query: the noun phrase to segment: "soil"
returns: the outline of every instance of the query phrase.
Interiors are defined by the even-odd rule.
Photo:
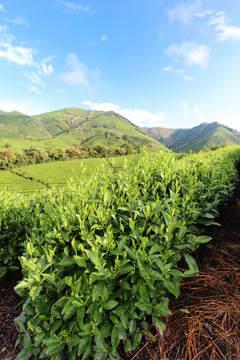
[[[15,318],[20,315],[21,311],[21,307],[20,305],[21,299],[15,292],[13,288],[22,277],[21,273],[15,271],[14,273],[10,273],[7,278],[0,282],[0,360],[15,360],[19,351],[19,348],[15,348],[15,344],[17,340],[18,334],[18,329],[14,322]]]
[[[171,298],[170,307],[173,313],[165,318],[166,330],[163,336],[155,335],[156,341],[145,340],[133,354],[122,355],[122,359],[135,360],[157,359],[161,360],[240,360],[240,354],[240,230],[240,181],[238,181],[234,192],[228,202],[219,209],[220,216],[216,221],[222,226],[212,226],[207,229],[206,234],[212,236],[212,242],[200,246],[194,255],[199,267],[199,276],[184,279],[181,285],[181,296],[177,299]],[[15,360],[20,350],[15,345],[18,334],[18,329],[13,320],[21,313],[20,299],[13,289],[21,277],[21,273],[16,272],[9,275],[4,281],[0,282],[0,360]],[[187,309],[188,313],[184,313],[179,309]]]

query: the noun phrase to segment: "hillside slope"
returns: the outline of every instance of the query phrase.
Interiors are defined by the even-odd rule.
[[[223,125],[217,122],[211,123],[203,123],[198,126],[194,127],[190,129],[176,129],[154,128],[143,128],[143,130],[163,144],[169,148],[176,152],[187,152],[191,150],[195,152],[199,151],[205,147],[210,148],[218,145],[224,142],[228,142],[240,145],[240,132]]]
[[[107,112],[99,111],[91,111],[75,108],[69,108],[61,110],[33,116],[29,116],[15,111],[8,113],[0,112],[0,140],[2,147],[7,141],[11,144],[17,144],[16,148],[26,147],[31,145],[43,147],[47,146],[60,147],[67,147],[77,143],[81,145],[83,144],[109,146],[117,147],[127,142],[134,147],[145,145],[148,147],[159,149],[162,145],[150,136],[144,131],[125,118],[112,111]]]

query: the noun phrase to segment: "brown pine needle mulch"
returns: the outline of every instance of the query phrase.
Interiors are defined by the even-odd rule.
[[[240,360],[240,202],[240,183],[239,181],[233,195],[229,200],[227,204],[221,207],[218,222],[223,226],[219,227],[210,227],[206,233],[214,238],[209,244],[201,245],[194,255],[200,270],[199,276],[184,279],[181,285],[181,294],[179,299],[172,298],[170,306],[172,314],[165,318],[166,330],[161,338],[157,337],[155,342],[146,340],[131,356],[123,355],[122,359],[135,360]],[[18,333],[17,327],[12,320],[21,313],[21,307],[16,305],[21,301],[13,289],[21,275],[17,273],[12,275],[0,283],[0,360],[16,360],[18,350],[14,348]],[[187,309],[189,313],[183,313],[179,309]]]

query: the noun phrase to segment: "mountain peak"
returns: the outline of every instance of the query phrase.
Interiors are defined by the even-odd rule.
[[[26,115],[18,111],[14,110],[11,111],[4,114],[6,114],[11,115],[20,116],[23,115],[21,116],[26,116]]]
[[[238,144],[240,145],[240,133],[216,121],[211,123],[204,122],[199,125],[189,129],[176,129],[154,128],[144,128],[147,133],[151,134],[154,138],[158,140],[169,148],[176,152],[187,152],[191,150],[197,152],[205,147],[210,148],[219,145],[224,142],[228,142]]]

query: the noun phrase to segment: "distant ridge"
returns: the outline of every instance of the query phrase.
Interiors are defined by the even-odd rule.
[[[72,146],[77,144],[79,146],[86,144],[93,146],[97,145],[119,147],[124,143],[128,143],[132,145],[134,149],[139,149],[139,146],[146,146],[150,148],[160,149],[165,147],[140,128],[124,117],[112,111],[105,112],[99,111],[86,110],[73,107],[33,116],[29,116],[16,111],[12,111],[8,113],[0,111],[0,140],[4,147],[4,141],[11,144],[22,141],[21,145],[26,147],[32,144],[36,145],[40,147],[49,146],[61,148]]]
[[[204,148],[210,148],[219,145],[224,142],[227,142],[240,145],[240,132],[217,122],[207,123],[206,122],[201,124],[190,129],[168,129],[160,127],[150,128],[143,128],[143,130],[163,144],[175,152],[188,152],[191,150],[196,152]]]
[[[148,127],[140,128],[124,117],[113,111],[96,111],[77,108],[72,107],[33,116],[29,116],[17,111],[5,112],[0,110],[0,147],[4,148],[7,143],[8,148],[13,145],[16,149],[25,148],[30,146],[62,148],[87,145],[96,146],[96,145],[118,147],[128,142],[136,150],[143,146],[151,149],[157,151],[166,147],[176,152],[187,152],[191,151],[196,152],[205,148],[211,148],[225,142],[240,144],[240,132],[223,125],[218,122],[208,123],[203,123],[190,129],[170,129],[161,127],[147,128]]]

